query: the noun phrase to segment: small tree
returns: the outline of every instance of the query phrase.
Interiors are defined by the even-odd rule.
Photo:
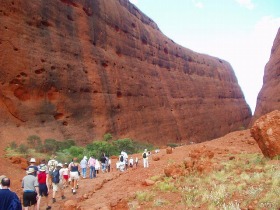
[[[37,148],[41,146],[42,144],[42,142],[39,136],[35,135],[32,135],[27,138],[27,142],[29,146],[29,148]]]
[[[45,152],[49,153],[53,153],[57,151],[58,149],[58,142],[54,139],[46,139],[45,138],[44,147]]]
[[[28,150],[28,147],[24,144],[20,144],[18,148],[18,152],[20,152],[22,154],[27,154]]]
[[[131,139],[127,138],[123,139],[119,139],[113,142],[113,143],[119,151],[125,151],[129,154],[131,154],[135,153],[135,149],[133,143],[133,141]]]

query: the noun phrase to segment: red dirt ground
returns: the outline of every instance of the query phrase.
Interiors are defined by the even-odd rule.
[[[142,160],[139,161],[138,168],[129,169],[128,171],[121,173],[116,171],[114,167],[112,172],[98,175],[97,179],[84,179],[80,180],[79,185],[80,186],[76,195],[72,195],[69,188],[65,191],[66,200],[61,200],[58,193],[56,204],[52,204],[52,209],[62,209],[63,204],[68,200],[76,200],[81,210],[106,209],[129,209],[127,205],[127,200],[131,197],[135,196],[135,192],[149,189],[150,187],[142,184],[144,180],[153,176],[164,174],[164,169],[170,161],[181,163],[193,149],[206,149],[214,152],[214,156],[213,160],[217,163],[226,158],[228,158],[228,154],[251,153],[261,153],[261,152],[254,139],[250,136],[249,130],[244,130],[231,133],[221,138],[202,143],[178,147],[174,149],[172,154],[166,154],[166,151],[162,149],[158,155],[160,156],[160,161],[154,161],[149,157],[149,168],[143,168]],[[22,195],[22,191],[20,187],[21,180],[25,173],[19,166],[11,164],[10,160],[3,158],[4,151],[1,151],[1,155],[0,162],[1,166],[0,170],[0,174],[4,174],[10,177],[12,181],[11,189],[17,193],[20,198]],[[181,198],[173,197],[174,203]],[[45,205],[43,200],[41,209],[45,209]],[[138,156],[141,160],[141,155],[136,153],[133,157]],[[137,209],[147,209],[144,205]],[[174,206],[174,209],[182,209],[179,207]],[[115,160],[113,160],[113,166],[115,166]],[[173,196],[171,194],[167,196]]]

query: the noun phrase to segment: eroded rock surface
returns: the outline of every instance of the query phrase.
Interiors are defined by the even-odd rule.
[[[280,155],[280,111],[276,110],[274,111],[269,113],[261,117],[255,122],[250,131],[254,139],[255,139],[259,146],[263,154],[267,157],[272,158],[278,155]]]
[[[256,108],[253,119],[253,121],[257,119],[263,115],[268,113],[274,110],[280,110],[280,28],[279,28],[275,39],[273,45],[271,52],[271,55],[269,60],[265,67],[263,81],[263,85],[261,90],[258,95],[257,103]]]
[[[245,100],[234,73],[229,63],[218,58],[196,53],[177,44],[164,35],[153,21],[127,0],[68,0],[38,1],[0,0],[0,105],[1,125],[0,138],[21,141],[30,135],[37,134],[44,138],[66,139],[71,138],[83,143],[90,142],[94,139],[101,139],[105,133],[111,133],[115,138],[129,137],[137,140],[159,144],[170,142],[199,142],[215,138],[247,126],[251,118],[251,112]]]

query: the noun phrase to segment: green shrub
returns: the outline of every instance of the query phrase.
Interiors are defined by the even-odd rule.
[[[37,147],[42,145],[42,142],[39,136],[35,135],[32,135],[27,138],[27,143],[30,148],[37,148]]]
[[[168,143],[167,146],[174,148],[179,146],[179,144],[175,143]]]
[[[106,141],[111,141],[113,137],[110,133],[106,133],[105,135],[104,133],[103,140]]]
[[[22,154],[27,154],[28,150],[28,147],[24,144],[20,144],[17,150],[19,151],[17,152],[20,152]]]
[[[12,141],[9,145],[10,148],[14,150],[17,149],[18,146],[16,142],[14,141]]]

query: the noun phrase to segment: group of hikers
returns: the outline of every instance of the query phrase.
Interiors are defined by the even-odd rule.
[[[102,173],[110,172],[112,169],[111,164],[111,159],[103,153],[101,154],[100,161],[92,156],[88,159],[85,155],[79,163],[78,158],[74,157],[70,163],[60,163],[55,159],[57,158],[54,154],[47,163],[43,158],[38,166],[34,157],[29,160],[30,165],[26,168],[26,176],[24,176],[22,180],[23,196],[23,206],[25,210],[28,210],[32,205],[35,209],[39,210],[41,201],[44,196],[47,207],[46,210],[51,209],[51,203],[48,196],[52,189],[52,203],[55,203],[57,198],[57,192],[60,191],[60,196],[62,200],[66,198],[63,191],[69,186],[71,186],[71,193],[75,195],[79,186],[79,181],[80,177],[84,179],[87,178],[87,169],[89,169],[89,178],[91,179],[96,178],[101,168]],[[3,175],[2,174],[0,182],[0,210],[5,209],[12,209],[21,210],[22,206],[21,202],[16,194],[10,190],[10,186],[11,182],[9,178]],[[138,165],[138,157],[134,160],[132,156],[129,158],[126,152],[122,151],[116,164],[116,169],[122,172],[128,169]],[[149,153],[146,148],[142,154],[144,168],[149,167],[148,159]]]

